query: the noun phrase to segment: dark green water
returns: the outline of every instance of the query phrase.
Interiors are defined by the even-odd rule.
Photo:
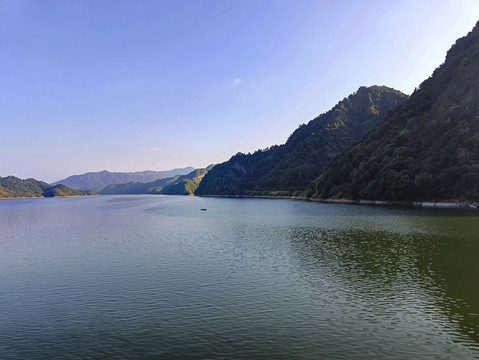
[[[154,196],[106,196],[85,198],[0,200],[0,359],[472,359],[479,358],[479,216],[477,211],[433,210],[311,203],[290,200],[230,199]]]

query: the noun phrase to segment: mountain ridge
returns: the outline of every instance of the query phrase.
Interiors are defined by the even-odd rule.
[[[198,185],[209,170],[215,166],[210,164],[208,167],[204,168],[196,169],[185,175],[176,175],[172,177],[159,179],[157,180],[145,183],[139,182],[130,182],[122,184],[111,184],[107,186],[100,191],[100,195],[127,194],[152,194],[175,195],[193,195]]]
[[[161,171],[149,171],[151,170],[135,172],[112,172],[105,170],[98,172],[89,172],[77,175],[73,175],[61,180],[53,182],[52,185],[62,184],[78,190],[92,189],[96,191],[99,191],[108,185],[126,183],[131,181],[144,182],[148,182],[163,178],[167,178],[177,175],[186,175],[195,169],[192,167],[187,167],[183,168],[176,168],[171,170]]]
[[[53,185],[32,178],[24,179],[20,179],[14,176],[9,176],[7,177],[0,177],[0,199],[19,198],[31,198],[54,197],[84,196],[95,195],[99,195],[95,192],[90,190],[82,191],[70,188],[62,184]]]
[[[388,87],[375,85],[368,87],[360,87],[357,91],[340,101],[333,108],[308,122],[299,126],[289,137],[285,144],[273,146],[263,150],[259,150],[252,154],[246,154],[238,153],[225,162],[217,165],[204,177],[194,194],[200,195],[237,195],[272,196],[299,195],[304,194],[310,182],[320,175],[322,170],[332,159],[354,143],[360,140],[365,133],[371,130],[374,125],[383,118],[390,109],[401,104],[407,99],[407,95]]]
[[[367,135],[363,141],[341,155],[326,168],[322,175],[310,184],[308,195],[313,199],[360,199],[410,202],[417,201],[479,201],[479,66],[479,21],[468,35],[457,40],[447,53],[444,63],[436,69],[432,75],[422,83],[405,104],[392,111],[381,124]]]

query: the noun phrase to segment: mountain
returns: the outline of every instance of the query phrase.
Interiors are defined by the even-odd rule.
[[[436,69],[431,77],[423,82],[406,103],[392,111],[382,123],[366,136],[364,140],[335,160],[322,176],[311,184],[308,194],[314,198],[338,198],[401,201],[444,201],[448,200],[479,201],[479,21],[473,30],[465,37],[458,40],[448,52],[444,63]]]
[[[160,194],[164,187],[169,185],[171,183],[177,181],[180,175],[175,175],[177,176],[166,178],[160,179],[146,183],[136,182],[132,181],[127,183],[119,184],[112,184],[108,185],[98,192],[101,195],[126,194]]]
[[[205,175],[213,166],[212,164],[206,168],[193,170],[193,171],[186,175],[176,175],[172,177],[157,180],[145,183],[137,182],[130,182],[123,184],[112,184],[107,186],[99,192],[101,195],[122,194],[154,194],[177,195],[193,195],[198,185]]]
[[[32,178],[23,180],[13,176],[6,177],[0,177],[0,198],[9,198],[32,197],[49,197],[74,196],[99,195],[92,191],[81,191],[73,189],[61,184],[53,186],[45,182],[36,180]]]
[[[163,189],[162,194],[173,195],[194,195],[197,188],[206,174],[215,166],[210,164],[207,168],[197,169],[186,175],[180,177]]]
[[[259,150],[252,154],[246,154],[238,153],[227,162],[217,165],[207,174],[198,187],[195,194],[200,195],[304,195],[310,182],[321,175],[324,168],[333,158],[358,141],[379,122],[385,117],[389,110],[405,102],[408,96],[396,90],[382,86],[373,86],[369,87],[361,87],[353,94],[341,101],[330,110],[296,129],[284,145],[276,146],[263,150]]]
[[[74,175],[62,180],[57,181],[53,183],[54,185],[59,184],[63,184],[78,190],[92,189],[99,191],[109,184],[120,184],[133,181],[136,182],[150,182],[159,179],[171,177],[178,175],[186,175],[195,169],[192,167],[187,167],[185,168],[181,168],[165,171],[152,171],[130,172],[110,172],[105,170],[100,172],[91,172],[79,175]]]

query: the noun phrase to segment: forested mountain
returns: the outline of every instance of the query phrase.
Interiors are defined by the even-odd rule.
[[[36,180],[32,178],[23,180],[13,176],[6,177],[0,177],[0,198],[38,197],[46,197],[71,196],[98,195],[93,191],[81,191],[70,188],[64,185],[57,185],[53,186],[45,182]]]
[[[263,150],[259,150],[252,154],[246,154],[238,153],[227,162],[217,165],[205,176],[194,194],[201,195],[304,195],[309,183],[320,175],[325,167],[333,158],[358,141],[380,121],[393,108],[405,102],[408,97],[396,90],[382,86],[360,87],[357,92],[342,100],[328,112],[319,116],[295,130],[284,145],[276,146]]]
[[[458,40],[448,52],[445,62],[413,93],[407,103],[391,112],[388,117],[361,142],[335,160],[319,179],[310,186],[309,195],[316,198],[337,198],[406,201],[435,200],[458,200],[479,201],[479,22],[467,36]]]
[[[193,195],[198,185],[205,175],[213,166],[212,164],[206,168],[195,170],[186,175],[178,175],[145,183],[137,182],[130,182],[123,184],[112,184],[107,186],[99,192],[102,195],[119,194],[155,194],[178,195]]]
[[[92,189],[96,191],[99,191],[109,184],[121,184],[133,181],[134,182],[150,182],[156,180],[175,176],[176,175],[186,175],[195,169],[192,167],[187,167],[185,168],[181,168],[165,171],[152,171],[130,172],[110,172],[105,170],[100,172],[91,172],[79,175],[74,175],[62,180],[57,181],[53,183],[54,185],[59,184],[63,184],[78,190]]]
[[[198,186],[204,177],[215,165],[209,165],[207,168],[197,169],[193,171],[187,175],[180,176],[177,180],[171,183],[163,189],[162,194],[173,195],[193,195],[195,192]]]

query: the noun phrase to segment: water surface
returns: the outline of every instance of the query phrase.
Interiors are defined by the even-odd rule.
[[[258,199],[227,199],[163,196],[103,196],[82,198],[0,200],[0,352],[2,359],[410,359],[479,359],[479,217],[477,211],[401,208],[311,203],[302,201]]]

